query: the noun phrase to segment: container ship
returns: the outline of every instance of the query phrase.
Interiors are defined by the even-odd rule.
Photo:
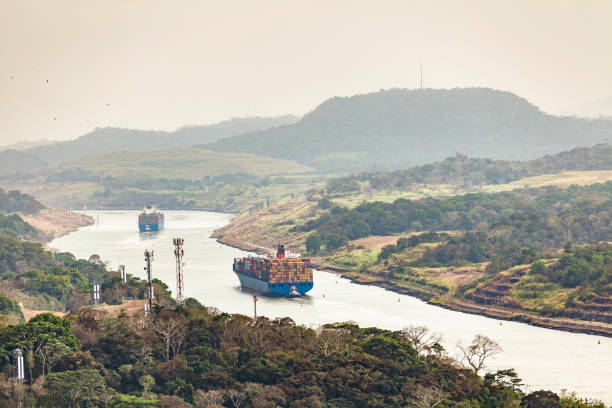
[[[146,206],[143,211],[138,218],[139,231],[156,231],[160,230],[164,228],[164,214],[159,212],[158,212],[156,208],[150,206]]]
[[[301,296],[313,288],[313,271],[309,258],[302,258],[298,255],[289,256],[283,245],[280,245],[274,257],[247,257],[234,259],[233,269],[239,279],[243,289],[263,295],[293,297]]]

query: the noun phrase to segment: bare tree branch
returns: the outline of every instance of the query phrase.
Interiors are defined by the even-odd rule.
[[[441,387],[434,386],[430,387],[425,387],[418,385],[413,398],[410,402],[410,405],[417,408],[433,408],[440,404],[444,400],[446,396],[446,392],[443,391]]]
[[[412,326],[402,329],[401,333],[405,340],[420,354],[424,352],[431,353],[435,344],[442,342],[442,335],[435,332],[430,332],[428,328],[424,326]]]
[[[461,354],[460,359],[461,364],[465,367],[466,365],[472,368],[477,375],[485,367],[485,363],[490,357],[503,351],[500,345],[495,341],[486,336],[480,335],[476,335],[469,346],[464,346],[459,342],[457,344],[457,348]]]

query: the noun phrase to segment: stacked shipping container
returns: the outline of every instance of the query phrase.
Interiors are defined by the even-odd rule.
[[[286,295],[294,289],[301,294],[305,293],[313,287],[313,271],[308,258],[262,258],[247,257],[234,259],[234,270],[238,275],[244,288],[256,291],[262,293]]]

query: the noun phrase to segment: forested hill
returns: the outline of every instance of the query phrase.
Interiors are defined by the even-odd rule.
[[[290,115],[276,117],[264,118],[260,117],[236,118],[210,125],[183,127],[172,132],[140,130],[119,128],[99,128],[72,141],[66,141],[27,149],[24,152],[38,157],[51,164],[57,164],[62,163],[93,154],[104,153],[121,150],[150,150],[192,146],[196,144],[211,143],[221,138],[287,124],[295,122],[298,118]]]
[[[543,113],[534,105],[512,93],[483,88],[433,89],[415,90],[395,89],[343,98],[338,97],[327,100],[296,123],[219,140],[205,148],[218,151],[241,151],[297,160],[324,170],[364,170],[407,167],[441,160],[459,153],[474,157],[510,160],[531,159],[577,147],[612,142],[612,122],[605,120],[590,120],[571,117],[557,117]]]
[[[352,188],[358,188],[354,181],[369,182],[370,188],[374,190],[402,190],[415,183],[469,185],[503,184],[523,178],[546,174],[551,174],[568,171],[612,170],[612,145],[606,144],[601,144],[588,148],[578,148],[552,155],[548,155],[535,160],[521,161],[512,161],[472,158],[458,154],[442,161],[412,168],[407,170],[385,171],[360,174],[331,180],[328,184],[328,191],[333,194],[336,188],[342,191]]]
[[[32,214],[37,212],[46,207],[31,196],[17,191],[11,191],[7,192],[0,187],[0,213],[9,213],[7,214],[18,212],[25,214]]]

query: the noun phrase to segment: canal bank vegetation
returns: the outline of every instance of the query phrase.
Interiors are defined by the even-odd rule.
[[[60,236],[92,223],[91,217],[63,209],[46,207],[31,196],[18,191],[6,191],[0,187],[0,235],[8,235],[14,238],[43,242],[47,242],[58,236]]]
[[[24,311],[30,310],[62,312],[74,311],[91,304],[93,281],[101,283],[100,303],[108,305],[121,305],[125,299],[141,299],[146,297],[146,282],[128,274],[126,282],[123,282],[118,271],[108,270],[100,257],[94,254],[88,259],[78,259],[68,252],[53,253],[38,243],[19,240],[6,235],[0,235],[0,294],[20,304]],[[157,302],[164,305],[173,303],[167,285],[157,279],[153,283]]]
[[[44,208],[31,197],[25,194],[11,192],[0,196],[0,206],[26,214],[21,216],[17,213],[7,215],[0,213],[0,324],[22,322],[26,315],[33,315],[39,311],[66,312],[79,309],[90,304],[93,282],[96,281],[102,284],[101,300],[103,304],[116,305],[121,304],[124,298],[143,298],[146,291],[146,283],[130,275],[125,283],[120,278],[119,272],[108,270],[103,260],[97,255],[93,255],[88,259],[78,259],[69,253],[54,253],[46,248],[41,242],[53,236],[58,230],[52,227],[61,225],[67,232],[72,221],[85,222],[90,220],[79,215],[71,216],[69,211],[59,210],[59,215],[52,209]],[[154,281],[159,304],[167,304],[171,301],[167,286],[160,281]],[[33,218],[42,221],[54,214],[60,218],[46,224],[49,229],[43,230],[37,229],[24,220]],[[5,204],[7,197],[11,200],[10,205]]]
[[[521,392],[522,380],[512,368],[488,373],[485,366],[501,349],[494,340],[480,335],[458,347],[460,360],[454,360],[440,344],[440,335],[421,327],[411,327],[398,331],[359,327],[351,322],[330,324],[314,329],[298,325],[288,318],[270,320],[261,316],[255,320],[243,315],[231,315],[203,307],[196,300],[188,299],[185,306],[172,309],[159,307],[148,318],[141,314],[110,314],[106,311],[86,308],[62,318],[49,314],[39,315],[28,322],[0,329],[0,405],[15,406],[20,400],[24,407],[93,406],[122,407],[390,407],[513,407],[606,408],[598,401],[587,402],[569,393],[557,394],[544,390],[527,393]],[[11,351],[18,347],[24,351],[25,378],[22,384],[11,382]]]
[[[404,293],[416,294],[425,299],[448,307],[485,314],[496,308],[500,309],[499,317],[531,321],[529,316],[602,322],[609,326],[612,322],[612,267],[607,247],[612,239],[612,182],[582,186],[525,188],[495,193],[473,193],[445,198],[397,199],[391,202],[364,202],[352,207],[341,205],[328,190],[311,192],[309,197],[299,202],[292,199],[280,206],[237,217],[230,224],[215,233],[220,240],[247,249],[258,249],[245,243],[263,245],[274,242],[283,242],[311,256],[318,267],[339,272],[361,283],[375,284]],[[569,322],[567,329],[580,330],[579,325]],[[598,333],[612,333],[612,326],[608,328]],[[564,328],[565,322],[554,327]]]

